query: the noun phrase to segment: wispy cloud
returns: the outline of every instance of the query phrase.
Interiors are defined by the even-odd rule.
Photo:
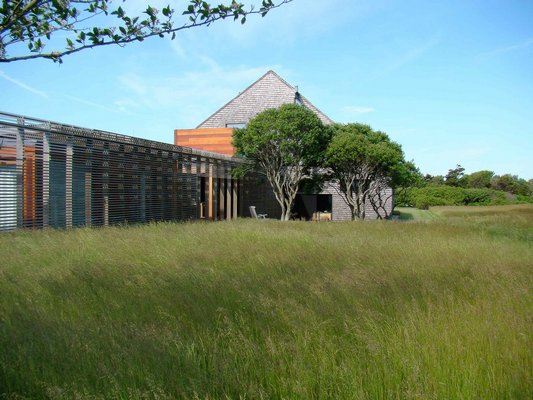
[[[8,81],[25,90],[35,94],[42,97],[46,98],[49,96],[46,92],[39,90],[20,81],[16,79],[11,77],[0,70],[0,77]]]
[[[313,36],[332,29],[345,22],[353,19],[357,7],[345,7],[345,0],[328,0],[327,8],[331,10],[343,9],[343,13],[337,13],[334,18],[325,17],[324,4],[319,1],[307,1],[304,8],[297,1],[284,5],[278,9],[272,10],[264,19],[258,16],[248,19],[245,25],[229,23],[222,25],[225,32],[231,36],[233,40],[237,41],[244,45],[256,46],[259,40],[273,42],[280,46],[289,45],[293,43],[297,36]]]
[[[490,58],[498,56],[504,54],[521,50],[531,47],[533,47],[533,38],[529,39],[529,40],[522,42],[495,49],[491,51],[481,54],[480,57],[485,58]]]
[[[469,147],[456,149],[457,151],[454,152],[455,156],[461,159],[478,158],[482,157],[489,153],[492,149],[488,146],[471,146],[473,147]]]
[[[359,106],[346,106],[341,110],[345,113],[350,114],[363,114],[373,112],[375,111],[375,109],[371,107]]]
[[[180,38],[175,38],[174,40],[170,40],[170,46],[173,51],[180,59],[185,60],[187,57],[187,52],[181,42]]]
[[[384,69],[378,70],[374,77],[374,79],[383,77],[390,74],[395,71],[398,70],[406,65],[411,63],[423,56],[425,53],[434,47],[440,42],[440,38],[435,38],[419,46],[414,47],[404,52],[391,61]]]
[[[122,89],[122,95],[113,102],[120,111],[137,112],[164,111],[175,116],[175,119],[189,125],[184,127],[191,127],[196,125],[229,100],[270,69],[274,69],[283,74],[287,74],[280,65],[268,65],[256,67],[244,66],[233,67],[221,66],[209,57],[204,56],[200,59],[200,65],[193,71],[186,72],[179,75],[154,76],[148,73],[130,72],[125,73],[117,78],[118,83]]]
[[[116,109],[108,107],[102,104],[96,103],[88,100],[73,96],[69,95],[64,96],[70,100],[71,100],[88,106],[106,111],[116,113],[122,110]]]
[[[233,47],[237,46],[242,51],[251,48],[255,49],[264,45],[275,45],[279,49],[293,46],[298,38],[305,37],[309,40],[346,23],[354,23],[363,11],[363,7],[359,5],[355,7],[345,7],[346,0],[328,0],[327,10],[334,10],[343,9],[342,13],[331,14],[331,19],[325,16],[324,6],[322,2],[314,0],[315,1],[294,1],[271,11],[263,18],[259,15],[253,15],[249,17],[244,25],[230,17],[223,21],[218,21],[207,29],[200,28],[186,29],[178,32],[176,41],[172,41],[171,49],[180,57],[192,55],[200,51],[207,51],[213,47],[225,47],[229,44]],[[261,0],[253,0],[245,3],[249,5],[253,4],[256,10],[261,7]],[[235,56],[242,56],[241,52]]]

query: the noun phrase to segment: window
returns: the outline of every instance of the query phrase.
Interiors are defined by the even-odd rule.
[[[294,104],[300,105],[304,105],[303,104],[300,93],[297,91],[296,91],[294,99]]]
[[[244,128],[246,127],[246,123],[227,123],[226,126],[227,128],[231,128],[238,129]]]

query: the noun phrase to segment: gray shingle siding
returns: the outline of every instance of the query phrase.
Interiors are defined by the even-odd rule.
[[[387,215],[391,215],[393,205],[394,197],[394,193],[392,188],[388,187],[382,191],[381,196],[384,201],[385,199],[385,210],[387,211]],[[368,199],[365,204],[365,213],[367,219],[377,219],[377,213],[373,208],[370,201]],[[378,210],[380,214],[381,218],[385,218],[383,210]]]
[[[351,210],[339,193],[338,188],[338,183],[332,182],[328,182],[325,186],[321,194],[328,194],[332,195],[332,221],[351,220]],[[387,198],[385,208],[390,216],[393,203],[393,188],[387,188],[382,193],[382,198]],[[365,203],[365,219],[377,219],[377,214],[368,199]],[[381,212],[381,217],[383,218],[386,216]]]
[[[284,104],[293,103],[297,90],[272,71],[268,72],[237,96],[200,124],[197,128],[221,128],[225,127],[229,124],[246,123],[259,113],[267,109],[276,108]],[[304,96],[300,95],[300,98],[304,106],[311,110],[326,124],[330,124],[334,122],[307,100]]]

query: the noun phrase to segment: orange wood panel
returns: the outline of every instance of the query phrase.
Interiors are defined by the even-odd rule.
[[[16,165],[16,148],[11,146],[1,146],[0,149],[0,164],[5,165]]]
[[[25,223],[32,223],[36,215],[35,192],[35,157],[36,155],[34,146],[24,146],[24,184],[24,215]]]
[[[232,140],[233,128],[204,128],[202,129],[189,129],[175,130],[174,135],[174,144],[176,145],[193,148],[206,151],[214,152],[231,156],[234,156],[234,149],[231,144]]]
[[[35,219],[36,213],[35,184],[36,174],[35,168],[36,166],[36,151],[35,146],[32,146],[24,145],[23,173],[23,216],[26,224],[30,224]],[[4,146],[0,148],[0,165],[16,165],[16,148],[12,146]]]

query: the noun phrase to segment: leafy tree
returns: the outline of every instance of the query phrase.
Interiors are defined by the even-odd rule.
[[[383,186],[393,184],[395,180],[394,176],[400,170],[400,166],[404,161],[403,152],[400,145],[390,140],[384,132],[374,131],[368,125],[353,123],[351,124],[337,124],[333,126],[334,135],[326,152],[326,165],[331,171],[331,177],[338,182],[338,188],[339,192],[350,209],[352,214],[352,219],[365,219],[365,202],[370,195],[377,193]]]
[[[508,192],[517,195],[529,196],[532,193],[527,181],[523,179],[518,177],[517,175],[506,174],[501,176],[495,175],[491,183],[493,189]]]
[[[462,187],[464,186],[465,182],[463,178],[464,178],[464,173],[465,169],[461,165],[457,165],[455,169],[450,169],[445,177],[445,184],[449,186]]]
[[[426,174],[424,177],[424,181],[425,181],[427,185],[443,185],[445,184],[445,180],[444,176],[440,175],[436,175],[434,176],[430,174]]]
[[[129,15],[121,6],[111,9],[112,0],[2,0],[0,4],[0,62],[8,62],[40,58],[50,59],[56,62],[62,62],[62,57],[85,49],[101,46],[112,45],[122,46],[133,41],[140,41],[153,36],[163,37],[170,34],[173,40],[178,31],[200,26],[207,26],[217,21],[228,18],[245,23],[248,16],[255,14],[265,15],[271,10],[293,0],[263,0],[258,9],[233,0],[229,3],[214,6],[203,0],[190,0],[187,8],[177,15],[184,15],[183,20],[176,20],[176,10],[167,5],[160,10],[148,5],[142,15],[135,16]],[[10,55],[7,50],[24,48],[21,44],[26,44],[27,49],[19,55]],[[101,22],[107,26],[88,26],[92,20]],[[44,51],[46,45],[59,46],[51,51]],[[62,44],[58,41],[60,36]]]
[[[472,188],[490,188],[492,179],[494,176],[494,172],[487,170],[483,170],[474,172],[465,176],[466,186]]]
[[[253,166],[265,174],[281,207],[281,220],[289,220],[294,199],[297,193],[302,179],[310,177],[313,168],[321,165],[323,154],[331,136],[329,128],[324,126],[318,117],[310,110],[302,106],[294,104],[285,104],[278,108],[265,110],[252,119],[245,128],[236,130],[233,135],[233,143],[238,153],[251,161]]]
[[[427,186],[426,177],[429,175],[424,176],[416,166],[413,159],[412,161],[402,161],[395,170],[393,177],[394,181],[393,186],[395,189],[395,200],[393,203],[393,208],[398,204],[406,206],[411,205],[409,201],[409,193],[412,188]]]

